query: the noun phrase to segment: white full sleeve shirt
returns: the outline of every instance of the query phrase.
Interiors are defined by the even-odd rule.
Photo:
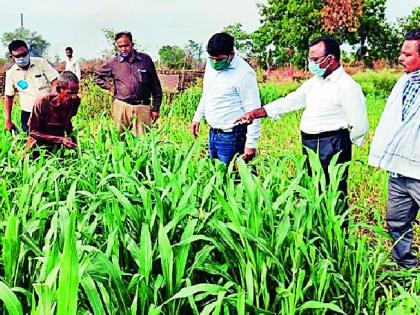
[[[255,72],[236,52],[235,56],[230,64],[228,69],[221,71],[217,71],[207,62],[203,83],[203,93],[193,119],[194,122],[199,122],[203,116],[212,128],[219,129],[228,130],[234,127],[235,120],[245,113],[261,107],[259,92]],[[251,148],[255,148],[258,139],[260,135],[260,120],[258,119],[248,126],[247,133],[246,147]]]
[[[300,128],[303,133],[314,134],[342,129],[349,129],[352,143],[359,146],[363,143],[363,139],[369,128],[368,121],[365,98],[360,86],[346,73],[341,66],[325,78],[313,77],[305,82],[295,91],[269,104],[264,107],[269,117],[276,118],[282,114],[304,108],[301,120]]]

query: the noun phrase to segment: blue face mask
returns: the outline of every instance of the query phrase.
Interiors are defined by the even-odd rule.
[[[128,52],[130,53],[123,54],[125,53],[120,53],[119,56],[120,58],[125,59],[129,59],[131,57],[132,53],[132,51]]]
[[[309,71],[315,76],[319,77],[323,77],[326,71],[326,68],[321,68],[319,64],[318,63],[310,62],[309,61],[308,67]]]
[[[30,62],[30,58],[29,53],[28,55],[24,57],[14,58],[15,63],[20,67],[22,68],[28,66]]]

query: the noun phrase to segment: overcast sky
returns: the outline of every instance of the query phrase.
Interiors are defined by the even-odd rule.
[[[24,13],[24,26],[40,34],[51,43],[48,54],[51,58],[57,54],[63,59],[65,55],[63,50],[67,46],[72,46],[76,57],[93,58],[100,56],[102,51],[108,46],[102,31],[103,28],[112,28],[116,30],[130,30],[137,41],[144,47],[146,51],[156,59],[158,49],[163,45],[174,44],[184,47],[189,39],[205,44],[212,34],[219,31],[225,26],[238,22],[242,24],[245,30],[250,32],[256,30],[259,25],[259,14],[256,0],[125,0],[121,1],[113,0],[44,0],[40,1],[32,0],[0,0],[0,33],[13,30],[20,26],[20,13]],[[416,6],[420,6],[420,0],[388,0],[387,9],[387,16],[390,21],[395,21],[397,17],[408,16]],[[5,48],[0,47],[0,55],[4,56]]]

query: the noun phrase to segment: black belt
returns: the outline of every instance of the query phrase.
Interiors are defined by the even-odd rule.
[[[338,129],[340,130],[328,131],[315,134],[308,134],[301,131],[301,135],[303,140],[314,140],[319,139],[336,136],[344,136],[349,135],[349,130],[347,129]]]
[[[212,128],[211,126],[210,130],[215,133],[229,134],[230,133],[240,131],[247,131],[247,125],[237,125],[232,128],[228,129],[224,129]]]
[[[150,100],[120,100],[127,103],[131,105],[150,105]]]

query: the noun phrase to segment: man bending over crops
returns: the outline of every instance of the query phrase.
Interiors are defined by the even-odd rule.
[[[115,44],[119,52],[118,56],[112,58],[95,71],[94,75],[96,84],[105,89],[111,90],[114,94],[114,99],[112,111],[115,124],[121,133],[126,129],[130,130],[136,136],[145,133],[147,125],[148,126],[159,118],[159,111],[162,99],[162,92],[161,85],[152,60],[147,54],[141,53],[134,50],[132,36],[131,32],[120,32],[115,35]],[[112,85],[109,84],[108,79],[112,79]],[[153,105],[151,108],[151,97],[153,100]]]
[[[372,141],[369,157],[369,164],[383,169],[389,172],[388,193],[388,202],[386,219],[389,231],[395,242],[392,251],[392,257],[401,267],[413,267],[418,266],[418,260],[411,252],[413,237],[412,225],[418,213],[420,205],[420,28],[406,34],[402,47],[399,61],[404,67],[405,74],[401,77],[394,87],[389,97]]]
[[[63,145],[68,148],[76,148],[76,143],[70,136],[73,129],[71,120],[76,114],[81,101],[78,96],[79,88],[79,82],[77,77],[72,71],[64,71],[58,78],[56,86],[56,91],[48,94],[36,100],[29,121],[29,131],[28,146],[32,147],[36,144],[45,145],[48,147],[53,147],[57,145]]]
[[[191,125],[191,133],[197,138],[199,131],[200,121],[203,115],[210,126],[209,142],[210,156],[214,159],[218,159],[225,164],[229,164],[236,154],[243,154],[243,159],[247,161],[253,158],[256,152],[256,144],[260,134],[260,124],[259,119],[248,126],[242,125],[235,126],[234,122],[237,117],[248,111],[260,108],[260,97],[255,72],[238,54],[234,47],[234,38],[226,33],[217,33],[210,38],[207,47],[209,58],[206,66],[203,84],[203,93]]]
[[[11,58],[15,64],[6,72],[5,89],[5,129],[11,131],[17,131],[17,127],[13,124],[11,116],[15,93],[18,94],[21,108],[21,126],[25,133],[28,129],[28,120],[32,110],[35,101],[37,97],[47,94],[51,91],[51,83],[57,78],[58,73],[45,59],[37,57],[30,57],[27,44],[21,40],[13,40],[8,47]]]
[[[344,70],[340,63],[340,47],[336,39],[329,37],[320,37],[311,41],[309,45],[308,67],[313,77],[305,82],[295,91],[261,108],[245,114],[238,119],[237,123],[251,123],[254,119],[268,116],[274,118],[286,113],[300,109],[304,109],[300,125],[303,148],[303,154],[308,155],[307,149],[317,152],[327,180],[329,182],[328,166],[334,155],[339,154],[338,163],[344,163],[351,160],[352,143],[360,146],[368,129],[367,113],[364,95],[360,87]],[[340,182],[339,187],[343,198],[347,198],[347,169]]]

